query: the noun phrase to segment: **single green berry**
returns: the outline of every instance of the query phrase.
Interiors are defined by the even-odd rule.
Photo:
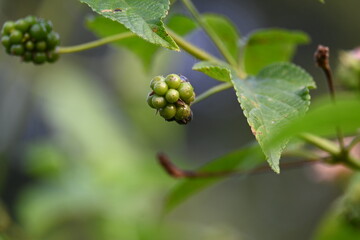
[[[49,51],[48,53],[47,51],[47,60],[49,63],[53,63],[57,61],[59,58],[61,56],[57,53],[53,51]]]
[[[39,21],[39,24],[43,26],[46,30],[49,34],[53,29],[53,26],[51,21],[50,20],[46,20],[42,19]]]
[[[185,105],[177,107],[177,109],[175,117],[176,120],[180,120],[187,119],[192,115],[190,106],[186,104]]]
[[[38,23],[36,23],[32,25],[29,32],[30,32],[31,37],[35,39],[36,40],[42,40],[46,39],[47,33],[47,32],[46,28],[42,25]]]
[[[45,62],[47,58],[45,53],[43,52],[37,52],[33,54],[33,62],[36,64],[41,64]]]
[[[6,35],[4,35],[1,39],[2,44],[5,48],[9,48],[11,44],[10,37]]]
[[[150,84],[151,89],[153,89],[155,84],[159,82],[161,82],[165,80],[163,76],[158,76],[154,77],[151,81]]]
[[[178,89],[180,96],[181,99],[188,99],[193,96],[194,91],[192,85],[188,82],[185,82],[181,83]]]
[[[23,38],[23,33],[21,31],[17,30],[13,30],[10,35],[10,40],[12,44],[14,44],[21,43]]]
[[[180,85],[182,81],[180,77],[176,74],[172,74],[168,75],[165,79],[165,83],[166,82],[169,88],[173,89],[177,89]]]
[[[25,50],[23,45],[21,44],[12,44],[10,50],[11,54],[19,56],[23,54]]]
[[[22,41],[23,39],[23,42],[30,40],[31,37],[29,33],[27,32],[25,33],[24,34]]]
[[[27,41],[25,44],[25,48],[30,51],[32,51],[35,47],[34,43],[31,41]]]
[[[159,109],[165,107],[167,103],[164,97],[156,95],[153,95],[152,100],[152,105],[157,109]]]
[[[29,25],[30,26],[36,23],[37,22],[37,18],[33,16],[28,16],[24,18],[24,22],[25,20]]]
[[[164,82],[160,81],[162,82],[158,82],[155,84],[153,89],[156,94],[159,95],[165,95],[168,90],[168,85]]]
[[[193,92],[193,94],[190,98],[186,99],[183,99],[184,102],[188,104],[191,104],[195,99],[195,95],[196,97],[195,92]]]
[[[28,62],[32,61],[33,56],[32,53],[32,52],[27,51],[23,54],[23,58],[22,58],[24,62]]]
[[[150,93],[147,98],[147,102],[148,104],[151,108],[155,108],[153,104],[152,103],[152,99],[154,95],[150,95]]]
[[[177,90],[173,89],[169,89],[166,93],[165,97],[166,99],[169,103],[173,103],[177,102],[180,96],[179,92]]]
[[[59,45],[60,41],[60,37],[58,33],[54,32],[50,32],[47,36],[47,41],[48,47],[49,49],[53,49],[57,46]]]
[[[159,110],[160,115],[165,119],[168,120],[174,118],[174,117],[177,112],[176,106],[173,104],[169,104]]]
[[[15,23],[12,21],[8,21],[4,23],[2,30],[2,34],[5,35],[10,35],[10,34],[15,27]]]
[[[37,51],[41,51],[41,52],[46,50],[47,48],[47,43],[44,41],[40,41],[36,43],[36,49]]]
[[[27,31],[30,26],[30,25],[27,21],[23,19],[20,19],[16,21],[15,24],[15,28],[24,33],[25,32]]]

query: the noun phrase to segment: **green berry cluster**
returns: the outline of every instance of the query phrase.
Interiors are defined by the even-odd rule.
[[[53,31],[53,27],[51,21],[46,20],[34,17],[35,16],[29,16],[15,21],[8,21],[4,23],[1,33],[2,34],[1,41],[2,45],[5,47],[8,54],[19,56],[26,62],[32,62],[36,64],[42,64],[46,62],[54,63],[58,58],[59,54],[55,52],[55,48],[59,45],[60,41],[59,34]]]
[[[171,74],[165,77],[161,76],[157,76],[152,79],[150,86],[152,90],[147,97],[147,101],[150,107],[158,110],[160,114],[165,120],[170,121],[175,121],[180,124],[186,124],[192,120],[192,113],[190,105],[195,99],[195,93],[193,88],[191,84],[187,80],[184,76],[175,74]]]

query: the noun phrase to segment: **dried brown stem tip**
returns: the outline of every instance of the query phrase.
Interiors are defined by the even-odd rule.
[[[323,46],[324,45],[319,45],[314,55],[315,61],[319,67],[324,69],[328,69],[330,68],[329,61],[329,47]]]

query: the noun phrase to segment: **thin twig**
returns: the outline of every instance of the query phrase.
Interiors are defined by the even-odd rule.
[[[101,46],[106,44],[136,36],[134,33],[130,32],[123,32],[125,33],[121,33],[103,38],[90,42],[78,45],[66,47],[58,47],[56,51],[57,53],[61,54],[78,52],[90,49]]]
[[[194,102],[192,104],[198,103],[199,102],[211,96],[212,95],[217,93],[228,89],[232,87],[233,86],[231,82],[227,82],[215,86],[209,89],[200,95],[196,97]]]
[[[263,166],[256,168],[252,170],[232,170],[212,172],[198,171],[184,170],[179,168],[172,162],[168,156],[163,153],[158,153],[157,157],[159,162],[166,172],[172,177],[176,178],[197,179],[207,178],[226,177],[233,175],[246,174],[256,174],[266,172],[270,172],[271,168],[268,166]],[[295,168],[306,165],[306,164],[318,162],[319,161],[307,160],[309,159],[295,162],[286,162],[281,164],[281,169],[288,169]]]
[[[207,34],[213,42],[220,52],[225,58],[228,62],[231,65],[236,69],[237,64],[235,59],[233,58],[228,50],[225,46],[224,44],[215,32],[203,19],[191,0],[181,0],[184,5],[189,11],[197,22]]]
[[[329,47],[323,46],[324,45],[319,45],[314,55],[315,61],[319,67],[323,70],[326,77],[331,99],[332,100],[334,104],[336,104],[336,100],[334,84],[332,72],[329,62],[330,52]],[[340,147],[342,151],[346,151],[344,142],[344,138],[341,130],[338,126],[336,129],[337,133],[337,137],[339,142]]]

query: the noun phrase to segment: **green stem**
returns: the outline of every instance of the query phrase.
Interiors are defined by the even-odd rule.
[[[348,152],[349,151],[354,147],[360,142],[360,135],[356,136],[355,136],[347,147]]]
[[[360,170],[360,162],[356,159],[351,156],[347,156],[349,157],[345,158],[345,161],[343,161],[344,164],[354,170]]]
[[[349,167],[350,168],[356,170],[360,170],[360,161],[354,158],[350,155],[348,151],[346,151],[336,144],[326,139],[307,133],[304,133],[300,135],[300,136],[303,140],[313,145],[314,145],[328,153],[331,154],[334,163],[342,163]]]
[[[166,29],[166,30],[169,34],[180,47],[185,51],[196,58],[200,60],[207,61],[217,62],[221,62],[221,60],[220,60],[215,57],[211,55],[205,51],[199,48],[187,41],[185,39],[178,35],[174,32],[169,29]]]
[[[231,82],[225,82],[227,83],[220,84],[209,89],[205,92],[196,97],[195,101],[192,104],[198,103],[199,102],[216,93],[223,91],[232,87],[233,86]]]
[[[221,40],[211,27],[209,27],[207,23],[201,18],[201,16],[194,5],[191,0],[182,0],[183,3],[189,11],[193,16],[194,18],[207,34],[217,47],[221,53],[232,67],[237,70],[237,65],[236,61],[231,55]]]
[[[304,133],[299,136],[304,140],[304,141],[313,145],[324,151],[329,153],[333,156],[337,156],[339,155],[341,150],[340,149],[336,144],[326,139],[322,138],[318,136],[307,133]]]
[[[136,36],[134,33],[130,32],[124,32],[126,33],[122,33],[114,35],[97,40],[90,42],[74,46],[66,47],[61,47],[57,48],[57,53],[61,54],[78,52],[86,50],[97,47],[113,42],[117,41]]]
[[[299,149],[285,149],[282,154],[283,157],[300,157],[310,161],[316,161],[320,159],[321,157],[313,151],[308,150],[308,149],[301,148]]]

